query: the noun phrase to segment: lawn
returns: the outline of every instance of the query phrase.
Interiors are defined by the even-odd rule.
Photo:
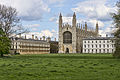
[[[16,55],[8,57],[0,58],[0,80],[120,80],[120,60],[118,59],[114,59],[112,56],[112,54],[41,54],[38,55]]]

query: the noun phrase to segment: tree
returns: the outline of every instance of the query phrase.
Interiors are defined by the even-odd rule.
[[[10,43],[10,39],[6,36],[4,30],[3,32],[2,28],[0,28],[0,53],[2,58],[3,56],[3,54],[8,54],[9,53],[10,45],[11,47]]]
[[[20,22],[20,18],[17,16],[17,12],[16,9],[8,6],[2,5],[0,3],[0,53],[2,57],[4,53],[5,54],[9,53],[10,47],[11,42],[9,38],[13,37],[13,35],[16,35],[28,32],[28,30],[23,28]]]
[[[116,30],[116,32],[114,32],[115,42],[115,51],[113,55],[115,57],[120,58],[120,1],[118,1],[116,5],[118,9],[117,13],[113,13],[112,16],[113,14],[112,18],[113,18]]]
[[[20,19],[21,18],[17,17],[17,13],[16,9],[8,6],[2,5],[0,5],[0,24],[2,28],[2,29],[5,33],[5,35],[9,37],[14,34],[19,35],[17,34],[21,34],[27,32],[27,29],[25,29],[21,26]]]

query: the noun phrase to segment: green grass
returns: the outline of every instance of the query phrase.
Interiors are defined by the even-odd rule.
[[[120,60],[118,59],[114,59],[112,56],[112,54],[42,54],[40,55],[17,55],[8,57],[0,58],[0,80],[120,80]]]

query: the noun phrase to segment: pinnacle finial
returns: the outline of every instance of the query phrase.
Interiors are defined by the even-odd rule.
[[[76,13],[74,12],[73,16],[76,16]]]
[[[61,12],[60,11],[60,16],[62,16]]]

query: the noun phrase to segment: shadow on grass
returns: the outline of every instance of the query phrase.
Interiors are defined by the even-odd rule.
[[[96,55],[98,56],[94,55],[90,56],[92,55],[78,55],[80,56],[74,55],[67,55],[69,56],[65,55],[66,56],[62,55],[53,55],[55,56],[51,55],[22,55],[20,56],[16,56],[13,58],[20,58],[24,59],[33,58],[37,58],[35,59],[40,58],[49,58],[53,59],[51,58],[56,59],[58,58],[61,59],[59,58],[63,59],[61,58],[68,59],[115,59],[114,57],[107,55],[109,56],[102,56],[104,55],[100,56]]]
[[[11,58],[11,56],[0,56],[0,58]]]

